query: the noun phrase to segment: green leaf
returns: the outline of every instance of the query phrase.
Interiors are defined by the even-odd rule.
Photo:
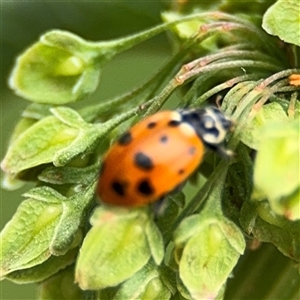
[[[129,210],[114,208],[110,209],[99,207],[95,211],[91,219],[92,227],[88,233],[83,243],[76,267],[76,281],[82,289],[101,289],[117,285],[130,277],[145,265],[151,256],[144,227],[146,215],[141,213],[141,210]]]
[[[179,292],[181,297],[178,298],[181,300],[181,299],[194,300],[194,298],[192,297],[187,289],[181,280],[179,276],[179,275],[178,273],[177,282],[177,286],[178,292]]]
[[[33,267],[26,269],[18,270],[6,275],[5,278],[9,280],[20,284],[38,282],[42,281],[57,273],[60,270],[72,264],[75,260],[77,256],[78,252],[78,247],[69,251],[65,255],[59,256],[51,256],[44,262]]]
[[[263,18],[263,22],[262,26],[269,34],[278,36],[281,40],[295,45],[300,46],[300,13],[299,4],[298,0],[279,0],[268,9]]]
[[[53,156],[53,164],[58,167],[66,165],[68,163],[78,155],[88,150],[93,149],[99,142],[99,138],[106,133],[95,126],[89,123],[89,126],[79,131],[77,137],[70,144],[65,147],[58,150],[56,152]]]
[[[267,201],[262,201],[258,202],[248,201],[243,206],[241,212],[240,222],[245,231],[249,234],[251,234],[260,241],[273,243],[283,254],[300,263],[300,236],[299,231],[300,225],[300,221],[291,221],[282,216],[275,214]]]
[[[22,116],[28,118],[30,118],[36,120],[40,120],[47,116],[51,115],[50,109],[54,106],[48,104],[30,103],[22,113]]]
[[[33,199],[27,199],[21,203],[11,221],[7,223],[1,234],[1,252],[0,256],[1,268],[1,276],[3,276],[17,270],[33,267],[47,260],[51,254],[49,247],[51,241],[56,227],[60,219],[62,211],[62,207],[61,203],[49,203]]]
[[[183,244],[199,230],[199,223],[200,225],[202,220],[200,215],[197,214],[186,218],[180,223],[179,227],[175,230],[174,235],[174,242],[178,245]]]
[[[17,138],[24,132],[37,122],[37,120],[31,117],[22,117],[16,125],[12,134],[9,141],[9,145],[12,145]],[[23,181],[17,179],[14,175],[7,173],[5,173],[3,177],[2,183],[2,187],[7,190],[14,190],[18,189],[24,185]]]
[[[190,239],[184,248],[180,263],[180,277],[194,299],[208,299],[215,298],[224,283],[230,274],[240,255],[232,246],[224,236],[222,231],[220,231],[221,227],[216,224],[211,224]]]
[[[80,192],[77,192],[74,196],[67,198],[63,196],[54,190],[48,187],[38,187],[31,190],[24,195],[29,198],[22,202],[12,220],[6,226],[1,234],[1,272],[2,276],[6,275],[14,271],[21,271],[18,276],[25,277],[28,281],[27,274],[30,277],[34,276],[38,277],[35,267],[47,260],[52,255],[64,255],[71,249],[78,246],[82,241],[82,233],[79,226],[84,222],[87,211],[91,206],[94,194],[95,182]],[[41,272],[45,275],[43,271],[47,272],[47,268],[38,268],[37,272]],[[29,270],[24,273],[22,269],[34,268],[32,274]]]
[[[95,186],[95,182],[82,191],[78,192],[73,196],[68,198],[62,202],[63,210],[59,223],[58,223],[54,233],[53,238],[49,246],[52,254],[57,255],[63,255],[69,250],[71,246],[78,246],[82,241],[82,234],[80,229],[80,225],[84,222],[88,211],[91,207],[94,197]]]
[[[24,132],[37,122],[37,120],[32,118],[24,117],[22,118],[21,118],[15,127],[13,132],[10,138],[9,144],[11,144]]]
[[[61,106],[60,107],[52,108],[50,110],[54,116],[62,122],[71,127],[73,127],[79,129],[83,128],[88,127],[88,125],[76,111],[70,108]]]
[[[164,202],[163,212],[162,215],[158,215],[158,218],[156,222],[160,230],[163,235],[168,232],[170,232],[170,228],[178,215],[179,209],[180,208],[184,207],[185,199],[185,197],[184,193],[180,191],[174,195],[168,195]]]
[[[231,247],[237,252],[242,255],[244,253],[245,247],[245,239],[242,232],[240,228],[236,226],[233,222],[226,218],[222,218],[224,219],[218,221],[220,221],[219,227],[223,234],[226,238]]]
[[[163,239],[161,233],[155,223],[154,223],[150,218],[146,224],[145,229],[145,230],[150,250],[153,258],[156,264],[158,265],[162,262],[164,255],[164,246]]]
[[[264,129],[261,134],[261,142],[259,146],[255,163],[254,176],[254,185],[256,190],[252,198],[256,198],[255,193],[259,194],[258,200],[264,197],[268,199],[273,210],[277,213],[283,215],[292,220],[300,218],[300,200],[296,201],[294,197],[290,197],[300,188],[300,179],[299,172],[300,160],[299,155],[300,149],[299,136],[300,120],[293,120],[289,122],[277,122],[269,123]]]
[[[86,185],[92,182],[98,172],[100,168],[98,163],[93,165],[81,168],[79,167],[71,167],[67,166],[63,167],[54,167],[52,166],[45,169],[38,175],[38,179],[48,183],[61,185],[64,184],[82,184]]]
[[[159,269],[160,275],[160,277],[165,286],[167,286],[172,295],[176,294],[177,291],[176,286],[176,279],[177,273],[175,273],[170,269],[169,264],[167,267],[166,264],[162,264]]]
[[[278,121],[282,120],[283,121],[288,121],[288,117],[286,112],[284,108],[280,104],[276,102],[272,102],[263,106],[252,121],[248,123],[246,127],[242,132],[241,137],[241,141],[248,146],[253,149],[257,150],[262,139],[263,138],[261,132],[263,128],[268,122],[277,120]]]
[[[9,148],[7,153],[1,165],[4,171],[13,174],[17,173],[23,170],[47,163],[52,162],[54,157],[60,149],[62,149],[70,145],[79,134],[79,130],[71,127],[62,122],[52,115],[37,122],[20,135]]]
[[[24,194],[23,196],[29,198],[43,202],[56,204],[60,204],[63,202],[62,201],[66,200],[66,197],[65,197],[53,189],[49,187],[45,186],[41,186],[43,187],[37,187],[32,189],[25,193]]]

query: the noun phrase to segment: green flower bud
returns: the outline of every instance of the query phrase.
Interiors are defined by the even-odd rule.
[[[189,39],[193,37],[200,32],[201,26],[205,25],[207,24],[207,20],[203,19],[194,19],[196,20],[191,20],[187,22],[180,23],[174,26],[173,25],[172,31],[181,39],[185,40]],[[201,43],[201,47],[202,51],[204,47],[206,49],[208,50],[212,50],[217,49],[217,45],[218,39],[216,34],[212,35],[214,36],[209,37],[203,41]],[[162,19],[166,22],[171,22],[177,20],[178,20],[184,16],[180,14],[175,12],[163,12],[162,15]]]
[[[73,102],[79,100],[85,95],[95,90],[99,80],[100,71],[98,62],[95,60],[99,51],[95,51],[95,45],[71,33],[58,30],[53,30],[41,36],[39,41],[33,45],[18,57],[9,80],[10,87],[19,95],[28,100],[39,103],[62,104]]]
[[[139,299],[144,300],[148,300],[165,299],[169,299],[171,295],[170,292],[160,279],[161,278],[155,277],[157,278],[154,278],[148,283],[144,292],[142,295],[139,295]]]
[[[102,66],[115,55],[134,46],[141,42],[150,38],[158,34],[172,26],[188,20],[191,21],[200,17],[196,14],[187,17],[176,16],[174,21],[169,22],[134,35],[127,37],[104,42],[95,42],[87,41],[76,35],[66,31],[57,30],[53,30],[41,36],[39,40],[22,54],[17,59],[9,80],[10,87],[19,95],[31,101],[39,103],[46,103],[59,105],[77,101],[95,90],[99,81]]]
[[[71,300],[69,299],[75,300],[79,300],[84,298],[83,292],[79,288],[78,286],[74,284],[74,266],[70,266],[51,277],[47,280],[41,283],[38,288],[38,299],[44,300],[48,299]]]
[[[49,250],[49,246],[54,235],[56,227],[60,220],[63,209],[62,204],[64,197],[50,189],[45,191],[45,193],[30,197],[21,203],[12,219],[6,225],[1,233],[0,241],[1,245],[0,261],[1,269],[1,276],[4,276],[12,272],[33,267],[46,261],[52,254]]]
[[[66,267],[74,263],[78,253],[78,247],[67,252],[65,255],[57,256],[52,255],[44,262],[33,267],[19,270],[13,272],[6,275],[5,278],[11,281],[21,284],[29,283],[40,282],[46,279],[55,274]]]
[[[224,218],[204,217],[206,216],[196,215],[187,218],[183,221],[175,232],[175,239],[174,239],[179,265],[180,278],[193,299],[213,299],[217,297],[240,256],[243,252],[245,247],[245,242],[242,233],[234,223]]]
[[[9,275],[9,279],[16,281],[34,281],[40,278],[44,279],[60,270],[64,266],[71,264],[74,260],[76,253],[70,250],[78,247],[82,241],[82,233],[80,227],[86,215],[86,210],[91,206],[91,202],[94,196],[95,184],[92,184],[68,199],[51,188],[47,187],[38,187],[31,190],[25,194],[26,200],[22,202],[12,219],[5,227],[1,233],[0,239],[1,245],[0,261],[1,269],[1,276],[5,276]],[[52,255],[61,257],[54,260]]]
[[[91,219],[92,228],[88,233],[83,243],[76,267],[76,280],[82,289],[102,289],[117,285],[129,278],[147,263],[154,251],[154,260],[162,260],[161,250],[156,251],[152,250],[155,246],[153,242],[157,240],[157,233],[148,234],[152,231],[149,216],[141,209],[129,210],[118,208],[112,208],[98,207],[95,211]],[[156,247],[163,247],[162,239]]]
[[[14,175],[16,177],[19,172],[38,166],[52,162],[57,166],[61,166],[67,163],[80,153],[84,152],[99,136],[99,130],[92,125],[84,122],[84,121],[77,112],[69,108],[63,107],[59,107],[50,111],[55,115],[47,116],[27,127],[17,136],[13,140],[1,165],[2,169],[7,173]]]
[[[113,300],[132,299],[151,300],[162,299],[166,300],[170,298],[171,294],[170,290],[165,284],[160,275],[161,275],[162,270],[153,264],[149,263],[136,273],[129,279],[123,283],[122,283],[115,296]]]
[[[283,106],[276,102],[272,102],[263,106],[259,111],[253,120],[247,124],[246,128],[242,131],[241,140],[242,142],[251,148],[257,150],[261,141],[264,139],[261,133],[262,130],[267,123],[271,121],[279,120],[284,121],[288,121],[287,113]]]
[[[297,3],[294,1],[278,0],[273,5],[268,8],[263,17],[263,21],[262,26],[266,32],[272,35],[278,36],[280,40],[284,41],[284,42],[300,46],[299,31],[299,10],[297,10]]]
[[[54,116],[49,116],[37,122],[22,133],[10,146],[1,166],[4,171],[11,174],[15,174],[27,169],[40,165],[52,162],[55,156],[59,150],[68,146],[75,140],[79,133],[78,128],[73,128],[63,123]]]

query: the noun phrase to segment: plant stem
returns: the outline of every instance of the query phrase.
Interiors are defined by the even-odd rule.
[[[189,70],[198,66],[202,67],[211,63],[218,60],[225,59],[222,61],[226,60],[231,61],[233,58],[240,57],[244,59],[248,58],[257,61],[261,60],[262,61],[269,61],[273,60],[274,65],[279,63],[277,60],[273,59],[268,55],[264,54],[261,51],[243,50],[229,49],[223,48],[216,53],[202,57],[193,61],[189,63],[184,66],[187,70]]]
[[[258,77],[260,75],[256,74],[251,74],[247,75],[244,75],[233,78],[222,83],[209,90],[196,99],[191,106],[191,108],[195,108],[199,106],[208,99],[212,96],[226,89],[231,87],[236,84],[243,81],[252,80]]]
[[[240,100],[244,97],[257,85],[257,81],[246,81],[240,83],[236,85],[232,88],[230,90],[226,95],[223,100],[222,106],[223,108],[230,117],[234,120],[236,120],[231,116],[233,116],[233,112],[236,108]]]
[[[168,74],[170,74],[172,69],[181,61],[188,51],[190,47],[186,47],[178,52],[161,68],[156,72],[146,81],[132,90],[114,98],[98,104],[86,107],[80,110],[81,115],[87,122],[91,122],[95,120],[101,113],[104,113],[116,108],[130,100],[131,100],[146,91],[147,91],[146,95],[141,99],[139,99],[139,103],[146,99],[150,99],[151,97],[163,83]],[[151,86],[152,86],[150,91],[146,90]]]
[[[145,109],[151,104],[153,100],[149,100],[149,101],[130,110],[117,116],[106,122],[93,125],[94,126],[99,129],[99,134],[100,132],[102,137],[103,131],[104,132],[112,130],[114,128],[123,122],[127,120],[136,115]]]
[[[146,117],[156,112],[164,103],[168,98],[170,95],[178,85],[178,82],[174,79],[172,79],[166,86],[159,95],[155,97],[152,99],[153,103],[152,104],[149,108],[144,115],[144,117]]]
[[[109,53],[110,57],[114,56],[116,54],[127,50],[143,41],[147,40],[172,27],[178,24],[198,19],[205,19],[208,15],[208,13],[195,13],[197,14],[192,14],[170,22],[158,25],[154,27],[144,31],[125,37],[108,41],[104,41],[93,43],[93,48],[98,48],[101,56],[105,54]]]
[[[236,61],[222,62],[213,64],[206,66],[197,68],[197,67],[183,74],[181,74],[177,76],[177,80],[182,83],[196,75],[213,71],[217,71],[221,70],[226,69],[226,70],[234,68],[244,68],[248,67],[260,69],[264,69],[272,71],[278,71],[281,69],[277,66],[266,62],[261,61],[243,60],[238,60]]]

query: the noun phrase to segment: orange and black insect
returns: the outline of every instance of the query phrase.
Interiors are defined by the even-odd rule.
[[[103,163],[100,174],[97,192],[102,201],[109,204],[123,206],[142,206],[160,199],[175,189],[190,176],[202,161],[206,146],[222,154],[228,153],[222,146],[226,135],[233,123],[220,111],[215,106],[202,109],[171,111],[163,111],[146,118],[135,125],[121,136],[112,146],[104,157]]]

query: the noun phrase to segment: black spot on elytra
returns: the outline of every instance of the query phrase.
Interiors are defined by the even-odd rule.
[[[193,155],[196,153],[196,148],[193,146],[191,146],[188,150],[188,154]]]
[[[113,181],[111,185],[111,187],[114,191],[115,192],[120,196],[125,196],[126,192],[126,187],[129,185],[125,182],[115,181]]]
[[[154,128],[157,124],[156,122],[151,122],[147,124],[147,128],[150,129]]]
[[[150,157],[141,152],[139,152],[135,154],[134,159],[134,164],[139,168],[143,170],[149,171],[150,170],[154,168],[153,163]]]
[[[128,131],[126,132],[120,136],[119,140],[118,141],[119,145],[129,145],[127,144],[131,143],[132,139],[132,135],[131,135],[130,131]]]
[[[145,196],[149,196],[153,194],[154,194],[154,190],[150,183],[149,179],[144,179],[138,183],[137,188],[138,192],[139,192]]]
[[[181,123],[181,121],[177,120],[171,120],[168,122],[168,126],[172,127],[176,127],[180,125]]]
[[[163,143],[167,143],[168,139],[169,138],[165,135],[164,135],[160,137],[160,142]]]
[[[179,169],[178,172],[179,175],[181,175],[185,172],[184,169]]]

